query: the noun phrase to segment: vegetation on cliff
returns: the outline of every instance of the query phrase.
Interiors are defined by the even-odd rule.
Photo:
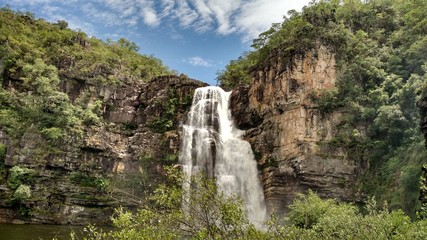
[[[163,65],[159,59],[137,53],[138,48],[134,43],[122,38],[117,41],[110,41],[104,42],[93,37],[89,37],[85,33],[68,29],[66,21],[60,21],[54,25],[41,19],[35,19],[31,13],[20,13],[4,8],[0,10],[0,78],[2,86],[0,90],[0,126],[10,135],[20,136],[31,127],[42,134],[44,138],[50,141],[62,139],[68,135],[78,136],[82,134],[82,126],[96,123],[100,115],[101,102],[96,102],[89,104],[83,99],[72,99],[59,88],[65,82],[94,85],[100,87],[105,86],[129,84],[151,80],[155,76],[170,73],[167,67]]]
[[[218,74],[218,80],[221,86],[229,89],[238,85],[250,83],[251,74],[260,69],[267,68],[270,60],[279,58],[286,63],[288,69],[293,69],[293,59],[302,57],[309,51],[315,51],[321,45],[326,46],[336,56],[338,76],[336,87],[332,90],[313,94],[313,100],[323,115],[339,110],[343,114],[335,138],[330,144],[337,148],[344,148],[350,157],[358,164],[363,175],[359,187],[365,195],[375,195],[381,202],[387,200],[391,209],[401,208],[413,216],[419,206],[418,197],[421,166],[427,156],[419,129],[419,111],[416,106],[419,96],[427,81],[427,1],[378,0],[372,1],[335,0],[323,1],[312,1],[302,12],[290,11],[282,23],[273,24],[270,30],[263,33],[253,41],[253,51],[245,53],[238,59],[230,62],[224,71]]]

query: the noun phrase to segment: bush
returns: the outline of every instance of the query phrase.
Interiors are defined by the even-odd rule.
[[[308,195],[300,195],[295,199],[293,204],[288,208],[292,211],[288,215],[288,220],[294,225],[303,228],[309,229],[319,222],[319,220],[330,208],[336,204],[336,202],[332,200],[328,200],[324,201],[313,192],[309,191]]]
[[[64,136],[63,130],[59,128],[55,127],[50,127],[52,128],[45,128],[41,130],[41,133],[43,137],[49,140],[58,140],[63,138]]]
[[[23,167],[22,168],[18,166],[13,166],[9,171],[9,173],[8,186],[13,189],[17,189],[21,184],[31,184],[34,180],[35,174],[35,170]]]
[[[318,108],[322,115],[323,114],[327,114],[331,113],[337,109],[338,108],[344,106],[343,102],[338,99],[338,91],[336,88],[332,88],[334,89],[321,91],[318,93],[314,93],[314,92],[310,94],[312,101],[318,105]]]
[[[13,195],[14,200],[21,201],[26,200],[30,198],[32,194],[30,187],[27,185],[22,184],[16,189]]]

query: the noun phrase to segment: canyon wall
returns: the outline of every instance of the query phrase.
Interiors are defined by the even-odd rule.
[[[321,92],[330,90],[334,87],[336,77],[335,56],[322,46],[316,50],[290,60],[281,58],[279,54],[271,56],[269,62],[265,67],[253,71],[251,75],[252,81],[251,85],[235,89],[232,93],[231,100],[232,114],[238,127],[246,130],[245,139],[251,143],[262,173],[262,178],[267,205],[270,212],[283,213],[298,193],[305,193],[310,188],[322,197],[336,198],[343,201],[355,199],[356,193],[354,187],[357,165],[347,157],[347,153],[343,149],[331,147],[330,143],[333,139],[337,130],[337,126],[340,122],[340,111],[327,114],[320,112],[317,105],[312,99]]]
[[[16,138],[8,137],[4,132],[0,132],[0,142],[6,150],[0,176],[0,222],[26,223],[70,224],[77,225],[92,223],[101,224],[108,223],[115,207],[122,206],[132,209],[142,204],[141,200],[145,193],[152,190],[158,183],[163,181],[164,173],[162,166],[176,163],[179,149],[179,125],[191,103],[192,96],[195,89],[207,84],[182,76],[164,76],[158,77],[145,84],[127,84],[119,86],[98,86],[86,84],[68,79],[62,82],[61,87],[75,103],[79,99],[85,98],[89,105],[99,100],[101,104],[101,118],[99,122],[89,124],[83,131],[83,136],[49,145],[36,131],[26,130],[25,134]],[[30,197],[18,200],[19,185],[30,185]],[[17,87],[12,79],[9,88]]]

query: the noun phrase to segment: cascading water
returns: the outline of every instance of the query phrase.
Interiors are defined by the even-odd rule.
[[[224,91],[220,88],[211,86],[196,89],[187,124],[183,126],[183,137],[180,155],[180,162],[183,167],[184,173],[189,177],[199,172],[203,171],[210,177],[215,177],[217,186],[226,194],[235,194],[241,197],[247,211],[249,220],[257,225],[263,222],[266,217],[266,210],[264,201],[264,197],[257,169],[256,162],[249,143],[241,139],[242,131],[235,128],[231,118],[231,113],[228,107],[230,93]]]

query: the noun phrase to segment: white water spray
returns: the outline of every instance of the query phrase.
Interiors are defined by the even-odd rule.
[[[240,138],[243,132],[235,128],[231,117],[231,113],[228,107],[230,92],[225,92],[220,88],[211,86],[196,89],[187,124],[183,126],[183,133],[182,148],[180,154],[180,161],[183,166],[184,173],[189,177],[199,172],[204,171],[210,177],[215,177],[220,190],[227,194],[235,194],[241,197],[247,211],[249,220],[253,223],[257,225],[261,224],[266,218],[266,210],[263,192],[257,169],[256,162],[249,143]]]

